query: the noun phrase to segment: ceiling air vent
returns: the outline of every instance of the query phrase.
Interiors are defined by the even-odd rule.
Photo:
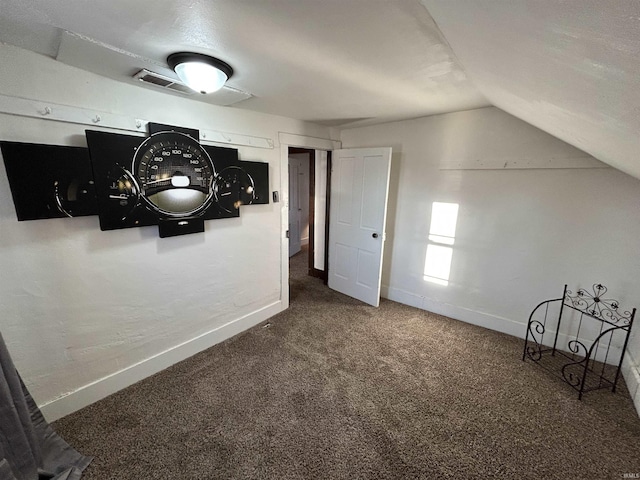
[[[192,95],[197,93],[178,80],[150,71],[146,69],[142,69],[132,77],[147,84],[149,84],[166,89],[167,89],[188,95]]]

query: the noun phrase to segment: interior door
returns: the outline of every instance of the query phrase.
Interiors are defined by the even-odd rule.
[[[299,183],[299,166],[297,160],[289,159],[289,234],[289,257],[290,257],[301,251],[300,211]]]
[[[339,149],[333,152],[331,182],[331,194],[329,240],[329,287],[335,290],[377,307],[379,305],[382,263],[391,157],[391,148]]]

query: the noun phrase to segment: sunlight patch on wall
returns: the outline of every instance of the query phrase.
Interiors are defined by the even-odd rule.
[[[451,203],[433,202],[432,207],[431,222],[429,232],[429,242],[427,246],[424,271],[424,280],[445,286],[449,284],[450,271],[453,254],[453,248],[451,247],[455,242],[455,235],[459,205],[455,203]]]

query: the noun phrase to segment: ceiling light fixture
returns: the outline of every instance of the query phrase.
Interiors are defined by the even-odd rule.
[[[168,64],[176,73],[182,82],[192,89],[203,94],[211,93],[221,89],[225,83],[233,74],[233,68],[226,63],[213,57],[203,54],[187,52],[180,52],[169,55],[167,59]]]

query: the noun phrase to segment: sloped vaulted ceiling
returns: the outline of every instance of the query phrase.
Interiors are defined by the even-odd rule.
[[[496,106],[633,176],[640,178],[640,3],[636,0],[567,0],[547,2],[536,0],[421,0],[434,19],[469,76],[488,100]]]
[[[169,0],[158,3],[153,0],[28,0],[0,0],[0,41],[48,55],[76,67],[139,85],[132,75],[143,67],[172,76],[166,64],[166,55],[183,49],[211,54],[231,63],[236,71],[229,85],[246,94],[233,107],[293,117],[336,126],[351,127],[494,105],[621,170],[640,178],[640,0]],[[198,99],[218,104],[215,97]]]

